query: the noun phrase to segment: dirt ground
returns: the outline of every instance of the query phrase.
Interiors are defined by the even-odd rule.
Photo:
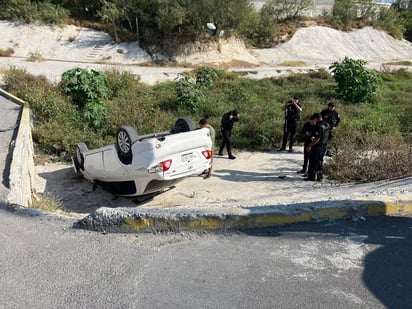
[[[133,198],[118,197],[98,187],[93,190],[93,184],[76,175],[71,165],[59,163],[36,165],[37,177],[34,188],[37,194],[48,194],[58,199],[66,212],[76,214],[80,216],[88,214],[101,207],[122,208],[142,207],[160,209],[186,209],[203,211],[214,210],[223,211],[243,208],[282,205],[296,205],[315,201],[324,203],[343,200],[372,199],[377,196],[390,198],[394,195],[412,193],[412,178],[394,181],[385,181],[367,184],[338,184],[325,180],[321,182],[310,182],[304,181],[301,175],[297,173],[303,161],[303,149],[299,146],[294,153],[273,151],[263,152],[242,152],[237,154],[237,159],[231,161],[226,157],[215,157],[213,175],[209,180],[197,175],[191,176],[178,183],[175,188],[156,196],[150,201],[136,205]]]

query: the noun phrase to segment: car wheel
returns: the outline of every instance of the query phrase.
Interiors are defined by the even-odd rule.
[[[180,133],[185,132],[192,131],[196,129],[196,127],[192,119],[191,119],[187,117],[182,117],[184,118],[179,118],[175,123],[174,127],[172,131],[174,133]]]
[[[122,127],[118,129],[116,136],[116,143],[120,159],[124,164],[130,164],[132,159],[132,146],[138,139],[138,135],[134,128],[130,126],[122,126]]]
[[[84,170],[84,153],[88,151],[88,148],[86,144],[82,142],[82,143],[77,144],[76,149],[76,154],[73,159],[74,161],[75,166],[77,170]]]

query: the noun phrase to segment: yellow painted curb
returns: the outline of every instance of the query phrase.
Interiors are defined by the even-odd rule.
[[[171,231],[175,232],[186,231],[223,231],[253,229],[280,226],[289,224],[315,221],[317,222],[371,216],[412,216],[412,198],[406,196],[389,199],[375,200],[354,200],[342,202],[341,206],[326,205],[321,202],[302,204],[301,208],[275,207],[262,207],[242,209],[234,209],[227,214],[215,213],[210,209],[202,213],[169,213],[165,212],[157,213],[155,209],[148,212],[143,211],[121,213],[117,211],[113,214],[109,209],[95,213],[82,219],[76,223],[74,227],[99,231],[116,232],[138,232]]]

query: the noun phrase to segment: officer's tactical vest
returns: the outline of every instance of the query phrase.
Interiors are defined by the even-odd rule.
[[[329,124],[325,121],[322,121],[318,123],[318,126],[322,128],[322,137],[320,141],[319,140],[319,144],[324,145],[326,145],[329,140],[330,132],[330,128],[331,128]]]

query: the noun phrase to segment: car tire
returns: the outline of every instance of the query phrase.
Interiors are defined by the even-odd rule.
[[[86,144],[82,142],[82,143],[77,144],[76,149],[76,154],[73,158],[76,170],[84,170],[84,161],[85,161],[84,157],[84,153],[88,151],[88,148]]]
[[[187,117],[181,117],[183,118],[179,118],[175,123],[172,133],[180,133],[185,132],[192,131],[196,129],[196,125],[194,124],[193,120]]]
[[[132,145],[137,141],[139,137],[137,133],[133,127],[129,126],[122,126],[122,127],[118,129],[116,136],[116,146],[118,151],[119,159],[125,164],[130,164],[132,161]]]

